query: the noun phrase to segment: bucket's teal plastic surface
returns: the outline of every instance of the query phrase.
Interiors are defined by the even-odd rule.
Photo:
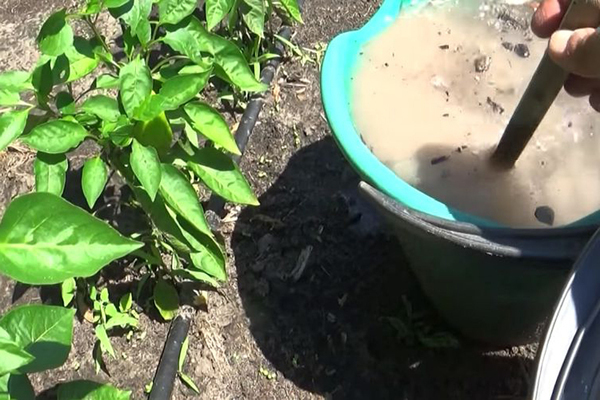
[[[325,55],[322,72],[322,96],[326,115],[338,145],[350,163],[368,184],[363,183],[361,189],[365,195],[388,221],[396,234],[424,291],[448,322],[469,337],[493,344],[508,345],[528,343],[536,339],[551,311],[572,266],[580,251],[596,229],[600,220],[600,213],[593,214],[571,225],[549,229],[513,229],[454,210],[406,183],[376,157],[363,142],[354,125],[351,111],[352,77],[358,66],[359,54],[363,45],[390,26],[403,10],[423,4],[421,0],[412,3],[400,0],[385,0],[378,11],[364,27],[356,31],[343,33],[332,40]]]

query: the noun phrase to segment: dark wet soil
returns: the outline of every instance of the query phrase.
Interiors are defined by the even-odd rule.
[[[220,231],[228,246],[230,282],[216,292],[207,292],[208,312],[198,311],[192,327],[189,356],[184,370],[200,385],[202,399],[458,399],[525,399],[532,370],[534,347],[489,350],[459,338],[459,348],[435,348],[417,339],[416,331],[448,338],[441,345],[455,344],[453,331],[440,321],[423,296],[395,239],[357,194],[358,179],[333,142],[321,107],[318,65],[293,58],[282,67],[240,166],[260,196],[261,207],[241,209],[229,206]],[[132,390],[134,399],[144,398],[144,386],[152,380],[169,326],[152,315],[142,316],[140,329],[129,342],[125,337],[111,337],[118,358],[106,360],[109,373],[95,374],[91,355],[94,342],[93,327],[84,320],[76,322],[73,346],[68,362],[60,369],[30,377],[38,393],[68,379],[83,378],[110,382],[119,387]],[[304,17],[307,24],[299,28],[294,42],[314,50],[338,33],[361,26],[377,8],[378,0],[307,0]],[[32,155],[25,148],[15,147],[0,155],[0,214],[10,199],[33,188]],[[10,308],[13,302],[57,302],[56,288],[20,288],[0,277],[0,312]],[[10,1],[0,6],[0,22],[6,26],[20,16],[20,24],[31,24],[60,1]],[[13,41],[31,42],[34,30],[20,28]],[[178,382],[173,399],[193,398],[193,393]],[[123,289],[135,284],[132,279],[123,279]],[[84,159],[93,149],[78,155]]]

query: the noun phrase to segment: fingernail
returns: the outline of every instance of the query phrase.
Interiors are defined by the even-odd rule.
[[[568,44],[569,39],[574,32],[570,30],[559,30],[554,33],[550,38],[548,50],[551,57],[559,57],[563,56]]]

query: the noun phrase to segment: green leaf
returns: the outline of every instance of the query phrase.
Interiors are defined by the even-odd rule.
[[[23,110],[21,111],[11,111],[0,115],[0,151],[4,150],[9,145],[22,134],[26,126],[29,110]]]
[[[64,115],[72,115],[76,113],[76,108],[75,101],[70,93],[65,91],[57,93],[55,100],[57,109]]]
[[[54,80],[52,68],[52,60],[50,59],[44,63],[37,66],[34,70],[32,77],[32,84],[36,93],[36,96],[39,102],[43,104],[47,103],[49,94],[50,94],[54,85]]]
[[[143,19],[138,26],[137,32],[137,36],[142,46],[146,47],[150,41],[151,39],[152,34],[152,30],[150,22],[148,19]]]
[[[100,89],[110,89],[119,87],[120,83],[120,81],[119,77],[116,77],[106,74],[102,75],[101,75],[96,78],[96,87]]]
[[[37,38],[38,45],[42,53],[51,56],[58,56],[64,53],[73,42],[73,31],[66,19],[66,10],[63,9],[51,15],[43,24]]]
[[[285,9],[290,17],[296,21],[300,23],[303,23],[300,8],[298,4],[297,0],[277,0]]]
[[[182,277],[182,278],[206,283],[214,287],[220,287],[220,282],[214,278],[204,272],[196,270],[188,269],[179,269],[172,272],[174,273],[172,274]]]
[[[134,327],[134,328],[138,326],[138,320],[128,315],[124,314],[119,314],[109,319],[105,325],[106,330],[109,330],[113,328],[118,326],[125,327]]]
[[[16,105],[21,101],[19,93],[16,91],[8,90],[4,89],[0,89],[0,106],[12,106]]]
[[[189,337],[186,336],[185,340],[183,341],[178,360],[178,372],[182,372],[183,367],[188,350],[189,344]]]
[[[150,96],[152,89],[152,80],[150,71],[143,59],[138,57],[122,68],[120,72],[120,91],[122,103],[127,114],[130,118],[136,118],[147,97]]]
[[[115,305],[111,303],[110,303],[106,305],[105,310],[104,310],[106,315],[109,317],[113,317],[119,315],[121,315],[120,314]],[[107,328],[106,328],[107,330],[109,329]]]
[[[104,303],[108,303],[110,299],[109,298],[109,294],[108,287],[107,289],[106,287],[102,289],[100,293],[100,300],[104,302]]]
[[[206,0],[205,7],[206,16],[207,24],[207,29],[210,30],[217,26],[230,11],[232,8],[235,0]]]
[[[162,164],[162,177],[159,190],[162,196],[170,207],[179,215],[191,223],[193,227],[208,235],[212,234],[205,218],[204,212],[198,198],[197,194],[187,178],[176,168],[169,164]]]
[[[129,10],[119,16],[129,27],[131,35],[139,38],[142,43],[149,33],[149,17],[152,6],[152,0],[133,0],[125,3],[120,7]],[[118,11],[118,8],[114,9]]]
[[[132,169],[135,175],[140,182],[153,202],[161,184],[162,169],[156,148],[149,146],[144,146],[134,139],[132,146],[132,150],[130,160]]]
[[[201,75],[185,75],[177,76],[165,81],[158,95],[151,95],[145,102],[138,113],[138,118],[142,121],[148,122],[156,118],[165,111],[170,111],[178,109],[180,105],[194,98],[202,89],[208,80],[211,71],[208,71]]]
[[[102,324],[98,324],[95,329],[96,336],[100,342],[100,346],[103,352],[109,353],[115,359],[115,353],[105,328]]]
[[[31,73],[24,71],[8,71],[0,73],[0,89],[9,90],[19,92],[33,89],[31,82]]]
[[[108,121],[116,121],[121,115],[118,104],[117,100],[113,98],[103,95],[97,95],[87,99],[81,106],[82,110],[103,120]]]
[[[10,339],[0,338],[0,360],[3,360],[0,364],[0,376],[17,370],[33,361],[34,357],[29,353],[23,349],[16,343]]]
[[[160,0],[158,4],[159,10],[159,22],[162,24],[176,24],[191,14],[197,6],[197,0]]]
[[[58,154],[65,153],[74,147],[78,146],[86,137],[88,133],[84,127],[77,123],[69,120],[61,119],[63,120],[53,120],[37,126],[27,135],[20,138],[24,143],[36,150],[52,154]]]
[[[57,400],[129,400],[131,395],[131,391],[126,391],[120,390],[108,384],[97,383],[92,381],[82,380],[75,381],[69,382],[60,385],[58,391]]]
[[[66,179],[66,175],[68,168],[68,162],[66,156],[63,154],[49,154],[38,151],[34,166],[36,190],[38,192],[46,192],[54,194],[58,196],[62,196],[64,190]]]
[[[203,251],[196,253],[191,253],[190,257],[194,267],[200,271],[204,272],[220,281],[227,281],[227,275],[224,255],[220,251],[216,249],[216,244],[212,241],[205,240],[207,247],[205,247]]]
[[[191,377],[182,372],[179,372],[179,376],[185,385],[192,389],[195,393],[200,394],[200,391],[198,387]]]
[[[160,279],[155,286],[154,291],[154,303],[162,317],[167,321],[172,319],[176,316],[179,305],[179,297],[176,289],[164,279]]]
[[[16,344],[29,353],[35,358],[32,362],[21,368],[20,372],[25,373],[38,372],[59,367],[66,361],[71,346],[74,310],[54,306],[38,305],[26,305],[14,309],[10,311],[0,319],[0,327],[10,333],[12,339]]]
[[[86,15],[91,15],[99,13],[102,9],[102,7],[101,0],[86,0],[86,4],[84,5],[80,11],[81,14]]]
[[[86,76],[92,72],[98,67],[100,63],[94,51],[95,47],[91,42],[82,37],[75,36],[72,46],[68,47],[65,54],[69,62],[69,73],[66,82],[72,82]]]
[[[31,383],[26,375],[12,374],[7,374],[0,377],[0,399],[5,400],[35,400],[35,393],[31,384]]]
[[[132,294],[133,293],[129,292],[124,295],[121,298],[119,302],[119,307],[121,312],[126,312],[130,310],[132,306]]]
[[[162,106],[162,111],[171,110],[175,110],[181,105],[194,98],[205,86],[211,74],[212,69],[209,69],[200,74],[190,74],[180,75],[167,80],[163,84],[160,90],[159,94],[164,100]]]
[[[99,157],[95,157],[86,161],[83,167],[82,176],[82,189],[85,197],[91,210],[93,208],[97,200],[104,190],[105,187],[108,180],[108,174],[107,167],[103,160]]]
[[[124,256],[140,248],[143,244],[123,237],[107,224],[59,197],[48,193],[32,193],[18,197],[8,207],[0,224],[0,272],[20,282],[35,285],[57,284],[71,277],[89,277],[114,260]]]
[[[62,54],[52,60],[52,67],[53,81],[55,85],[66,83],[70,73],[70,66],[69,61],[66,55]]]
[[[237,203],[253,205],[259,205],[259,201],[254,194],[250,186],[234,161],[223,153],[213,148],[206,147],[197,151],[187,160],[187,164],[191,171],[195,174],[212,190],[220,196],[227,200]]]
[[[205,63],[203,53],[211,54],[214,58],[214,62],[222,69],[227,78],[242,90],[257,92],[266,90],[268,86],[256,80],[243,54],[237,46],[228,40],[215,34],[210,33],[205,29],[197,18],[191,17],[185,26],[175,28],[168,31],[162,40],[175,50],[180,52],[188,57],[196,63]]]
[[[63,305],[66,307],[72,302],[75,296],[77,287],[76,282],[74,278],[70,278],[61,283],[61,296],[63,301]]]
[[[249,30],[261,38],[264,37],[265,9],[263,0],[243,0],[241,5],[241,9],[242,17]]]
[[[235,154],[241,154],[227,123],[217,110],[202,102],[193,102],[185,105],[184,109],[192,123],[192,127],[216,144]]]
[[[107,8],[116,8],[121,6],[127,3],[129,1],[127,0],[104,0],[104,3]]]

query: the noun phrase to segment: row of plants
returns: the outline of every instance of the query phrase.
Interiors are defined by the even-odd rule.
[[[166,321],[175,317],[180,303],[177,287],[183,280],[218,286],[227,279],[225,251],[208,224],[195,186],[203,185],[205,190],[237,204],[258,205],[258,200],[231,155],[241,154],[226,120],[208,97],[243,105],[248,96],[268,89],[259,79],[261,65],[275,55],[269,52],[275,39],[271,27],[275,20],[302,22],[297,0],[206,0],[201,10],[197,0],[87,0],[77,11],[57,10],[43,24],[36,39],[41,55],[32,71],[7,71],[0,75],[0,152],[18,140],[35,151],[35,192],[16,197],[8,206],[0,224],[0,272],[21,283],[32,285],[61,285],[64,305],[77,307],[83,314],[88,307],[98,340],[94,356],[98,371],[103,364],[103,355],[115,356],[108,334],[117,327],[130,332],[138,327],[139,314],[131,304],[135,301],[146,311],[153,306]],[[43,323],[61,318],[72,320],[72,310],[40,307],[12,311],[4,317],[12,320],[1,333],[0,349],[14,349],[15,363],[8,369],[0,369],[0,393],[27,386],[23,375],[44,356],[35,352],[51,347],[21,340],[18,333],[27,330],[46,331]],[[144,217],[134,233],[122,233],[92,213],[98,210],[110,177],[114,175],[131,190],[132,198],[120,199]],[[102,268],[123,257],[133,260],[133,267],[140,277],[138,286],[117,299],[95,279]],[[70,168],[68,154],[89,140],[100,150],[82,165],[80,188],[88,207],[71,203],[62,197]],[[115,47],[98,26],[105,14],[117,20],[122,28],[122,48]],[[143,286],[151,288],[151,302],[139,302]],[[58,366],[64,352],[44,369]],[[66,347],[66,324],[59,342]],[[26,318],[9,317],[18,313],[36,315]],[[86,34],[75,35],[83,26]]]

